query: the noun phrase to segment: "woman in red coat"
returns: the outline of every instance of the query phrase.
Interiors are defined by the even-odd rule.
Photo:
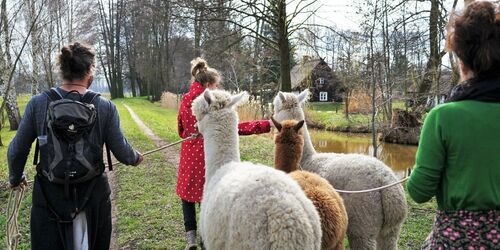
[[[205,168],[203,138],[199,137],[182,143],[180,161],[178,173],[176,193],[181,198],[184,218],[184,222],[188,244],[187,249],[197,249],[196,238],[196,216],[195,203],[200,203],[202,199],[205,176]],[[196,126],[196,120],[191,109],[192,101],[197,97],[204,92],[206,88],[213,89],[217,88],[220,80],[220,76],[216,69],[209,68],[205,60],[198,58],[191,62],[192,66],[192,73],[194,80],[188,93],[183,96],[178,115],[178,133],[181,138],[185,138],[198,133]],[[265,133],[270,132],[270,123],[267,119],[261,121],[243,122],[238,125],[240,135],[247,135]]]

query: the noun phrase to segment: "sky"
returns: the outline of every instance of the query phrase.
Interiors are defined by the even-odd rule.
[[[317,16],[313,18],[315,22],[325,25],[330,25],[334,24],[338,27],[342,29],[351,30],[359,30],[358,20],[357,20],[356,9],[352,5],[353,1],[343,0],[318,0],[318,5],[321,6],[317,12]]]
[[[361,2],[361,0],[317,0],[316,6],[320,6],[316,16],[313,21],[325,25],[330,25],[335,24],[338,28],[348,30],[355,30],[359,31],[359,18],[356,12],[356,7],[354,7],[354,2]],[[453,4],[453,0],[445,0],[444,6],[450,9]],[[463,7],[463,0],[459,0],[457,6],[459,8]]]

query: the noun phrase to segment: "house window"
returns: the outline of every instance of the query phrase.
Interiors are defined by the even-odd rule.
[[[327,101],[328,99],[328,92],[320,92],[319,95],[319,100],[322,101]]]
[[[325,81],[324,82],[324,78],[319,78],[318,81],[320,86],[324,85]]]

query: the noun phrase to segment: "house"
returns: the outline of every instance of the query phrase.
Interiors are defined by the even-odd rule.
[[[302,91],[309,88],[312,94],[311,101],[314,102],[330,102],[335,101],[340,103],[343,99],[343,94],[342,85],[339,79],[334,74],[332,70],[326,62],[322,59],[313,59],[309,56],[304,56],[301,62],[293,67],[291,71],[291,81],[292,91]]]
[[[453,81],[453,77],[452,72],[444,69],[441,73],[437,86],[432,86],[430,91],[426,95],[426,107],[431,108],[435,106],[443,103],[447,100],[450,95],[452,90],[455,85]],[[407,92],[406,105],[408,107],[412,107],[415,101],[419,95],[418,90],[418,84],[421,82],[416,82],[409,86],[406,92]]]

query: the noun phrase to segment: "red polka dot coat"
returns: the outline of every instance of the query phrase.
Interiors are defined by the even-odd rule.
[[[189,202],[201,202],[203,192],[203,188],[205,180],[205,168],[203,138],[199,138],[183,142],[181,148],[181,154],[178,172],[176,192],[180,198]],[[191,86],[189,92],[183,96],[178,115],[178,133],[181,138],[186,138],[193,134],[198,132],[195,126],[196,120],[192,112],[192,101],[198,96],[203,93],[205,89],[201,84],[194,82]],[[238,125],[239,135],[247,135],[265,133],[270,132],[270,123],[266,120],[261,121],[243,122]]]

